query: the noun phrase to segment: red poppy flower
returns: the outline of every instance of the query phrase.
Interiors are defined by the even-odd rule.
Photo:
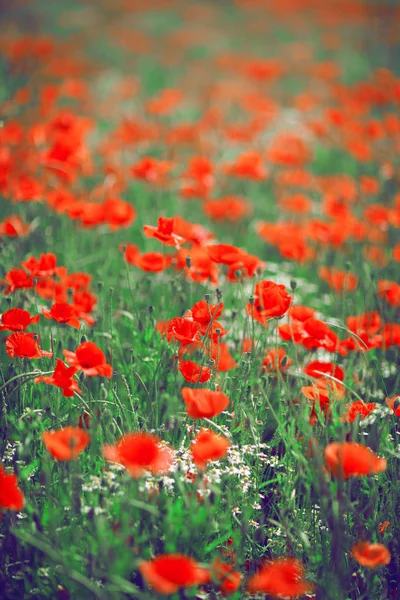
[[[204,383],[208,381],[211,376],[211,372],[210,368],[198,365],[193,361],[190,360],[180,361],[179,369],[183,376],[186,381],[192,383]]]
[[[321,278],[324,281],[333,289],[338,293],[342,293],[345,291],[349,292],[353,291],[357,288],[358,282],[358,278],[353,274],[349,272],[332,269],[324,266],[320,266],[318,271]]]
[[[314,592],[314,584],[304,580],[305,572],[304,567],[300,561],[294,558],[282,558],[273,560],[265,564],[248,582],[248,589],[250,593],[262,593],[270,595],[277,598],[293,598]]]
[[[262,281],[255,284],[254,295],[254,302],[249,302],[246,307],[247,313],[249,314],[256,320],[263,324],[270,318],[283,316],[289,308],[291,301],[291,297],[287,292],[285,286],[277,284],[271,281]]]
[[[143,157],[134,165],[130,169],[131,174],[136,178],[144,180],[150,183],[159,183],[164,181],[166,174],[172,169],[173,165],[171,162],[163,160],[158,160],[152,157]]]
[[[116,231],[122,227],[129,227],[134,221],[136,217],[136,210],[131,204],[119,198],[107,198],[103,204],[105,219],[108,224],[111,231]]]
[[[207,429],[201,429],[191,443],[190,450],[194,463],[201,468],[205,468],[206,463],[224,458],[230,445],[230,441],[225,437],[217,434]]]
[[[80,328],[80,322],[76,315],[75,307],[67,303],[56,302],[49,310],[43,307],[42,312],[46,319],[52,319],[59,323],[63,323],[75,328],[78,329]]]
[[[211,240],[216,236],[201,225],[196,223],[192,223],[184,219],[178,215],[173,216],[174,224],[173,231],[178,235],[184,238],[187,242],[191,242],[194,246],[204,246]]]
[[[373,569],[379,566],[389,564],[391,560],[391,555],[387,547],[383,544],[371,543],[366,541],[356,543],[352,548],[351,553],[352,557],[361,565]]]
[[[158,252],[151,252],[140,254],[139,249],[133,245],[128,245],[125,249],[125,257],[128,263],[133,264],[137,267],[147,272],[160,272],[169,267],[172,261],[172,257],[164,255]]]
[[[362,419],[366,418],[370,414],[373,412],[376,406],[376,403],[365,403],[361,401],[355,401],[348,405],[347,404],[347,409],[346,413],[342,416],[342,420],[345,422],[353,423],[358,415]]]
[[[188,415],[193,418],[211,418],[219,414],[226,409],[230,401],[228,397],[223,392],[208,390],[210,389],[193,389],[185,386],[181,391],[184,402],[185,402]]]
[[[180,245],[184,240],[184,238],[178,235],[173,232],[174,223],[174,219],[170,218],[162,217],[158,217],[158,227],[146,225],[143,226],[144,235],[148,237],[158,239],[162,243],[168,246],[174,246],[179,249]]]
[[[142,575],[146,581],[157,593],[170,595],[176,593],[180,588],[191,587],[206,583],[210,580],[210,574],[208,570],[202,567],[193,559],[182,554],[164,554],[156,557],[150,561],[140,561],[138,567]]]
[[[237,177],[246,178],[256,180],[265,180],[268,176],[268,172],[263,163],[263,159],[257,152],[247,151],[238,156],[235,162],[226,166],[225,167],[225,172],[230,175],[233,175]]]
[[[52,357],[53,353],[42,350],[39,345],[38,340],[38,336],[34,333],[17,332],[10,335],[5,341],[7,354],[12,357],[35,359],[46,357]]]
[[[199,325],[191,319],[176,317],[169,321],[166,331],[166,336],[169,343],[172,340],[179,342],[183,346],[191,344],[198,344],[201,342]]]
[[[33,256],[29,257],[27,260],[22,262],[21,265],[29,272],[32,277],[50,277],[54,275],[54,274],[61,275],[65,274],[65,269],[62,267],[57,267],[57,256],[53,253],[49,253],[45,254],[41,254],[39,259]]]
[[[12,308],[1,315],[1,320],[0,331],[6,330],[9,331],[25,331],[28,326],[38,322],[40,318],[40,315],[35,316],[31,317],[29,312],[25,310],[18,308]]]
[[[72,427],[69,426],[59,430],[55,431],[42,432],[42,437],[44,444],[51,456],[57,460],[63,461],[76,460],[77,458],[90,442],[90,435],[84,430],[80,428]]]
[[[302,371],[311,377],[318,378],[322,377],[326,374],[330,375],[341,381],[345,380],[344,379],[344,373],[342,369],[336,365],[330,362],[314,361],[308,363]]]
[[[103,445],[103,456],[107,461],[117,463],[123,465],[133,477],[138,478],[148,471],[154,474],[163,474],[169,472],[173,458],[173,452],[167,447],[161,445],[161,440],[154,435],[142,432],[129,433],[119,438],[115,445]]]
[[[388,407],[392,410],[395,415],[396,416],[400,417],[400,395],[396,395],[391,398],[387,397],[385,400]]]
[[[350,316],[346,318],[346,324],[348,329],[353,332],[359,335],[361,333],[375,334],[381,327],[382,323],[382,319],[377,311],[367,311],[367,312],[354,316]]]
[[[18,480],[16,475],[7,473],[0,464],[0,510],[5,509],[17,511],[21,511],[24,505],[24,496],[22,492],[18,487]]]
[[[315,318],[311,318],[303,322],[303,336],[302,343],[306,348],[311,350],[315,348],[323,348],[330,352],[334,352],[338,350],[340,341],[337,335],[330,328],[327,324],[320,320]]]
[[[75,366],[88,376],[102,376],[110,378],[112,374],[112,367],[106,363],[106,359],[103,352],[95,343],[88,341],[80,344],[77,348],[75,353],[68,350],[63,351],[67,361],[70,365]]]
[[[22,269],[18,268],[13,268],[5,274],[5,278],[0,283],[3,285],[8,284],[4,291],[4,294],[14,293],[16,289],[29,289],[34,287],[33,278]]]
[[[301,321],[305,321],[310,318],[314,316],[316,311],[312,308],[300,305],[295,305],[290,307],[288,313],[291,319]]]
[[[324,453],[327,467],[334,477],[343,477],[346,479],[350,477],[357,476],[369,475],[386,470],[387,464],[386,459],[377,457],[372,450],[367,447],[357,443],[351,442],[334,442],[326,446]]]
[[[203,208],[204,212],[209,218],[218,222],[221,221],[236,222],[251,214],[251,205],[245,199],[235,196],[230,196],[219,199],[208,200],[204,203]]]
[[[393,281],[387,280],[378,280],[378,292],[379,296],[383,297],[390,304],[395,307],[400,306],[400,284]]]
[[[20,217],[17,215],[11,215],[4,219],[0,224],[0,236],[13,237],[22,237],[26,236],[29,232],[30,227],[28,224],[24,224]]]
[[[77,373],[78,369],[75,367],[66,367],[62,360],[57,359],[56,366],[54,372],[51,376],[40,376],[34,379],[35,384],[42,382],[47,384],[56,386],[61,388],[65,397],[72,397],[75,392],[81,392],[77,382],[73,377]]]
[[[210,258],[207,251],[207,248],[197,247],[193,247],[189,250],[179,249],[175,261],[178,269],[183,269],[188,279],[196,282],[205,283],[210,281],[214,284],[218,284],[219,271],[217,266]]]
[[[209,352],[211,357],[215,362],[215,368],[220,372],[224,372],[236,368],[238,364],[231,354],[227,343],[219,341],[214,338]]]
[[[288,358],[287,354],[283,348],[277,348],[279,349],[274,349],[268,352],[263,361],[263,367],[269,372],[285,371],[292,363],[292,359]]]
[[[219,590],[223,596],[228,596],[236,592],[239,588],[241,584],[242,580],[242,576],[240,572],[234,570],[233,566],[230,564],[224,563],[218,558],[212,563],[213,575],[216,580]]]

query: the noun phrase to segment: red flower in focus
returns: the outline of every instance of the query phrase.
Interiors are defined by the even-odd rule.
[[[66,303],[58,302],[53,304],[50,310],[43,307],[42,312],[46,319],[52,319],[59,323],[63,323],[75,328],[78,329],[80,328],[80,322],[76,315],[75,307]]]
[[[42,382],[53,386],[60,387],[65,397],[72,397],[75,392],[81,392],[77,382],[73,377],[77,373],[78,369],[75,367],[66,367],[62,360],[57,359],[56,366],[54,372],[51,376],[39,376],[34,379],[35,384]]]
[[[314,589],[314,584],[304,580],[305,572],[304,567],[300,561],[294,558],[282,558],[273,560],[265,564],[248,582],[248,591],[251,593],[263,593],[278,598],[295,598],[302,595],[312,593]]]
[[[26,236],[29,232],[30,227],[28,224],[24,224],[21,219],[18,215],[11,215],[4,219],[0,224],[0,236],[13,237],[22,237]]]
[[[7,354],[12,357],[35,359],[46,357],[52,357],[53,353],[42,350],[39,345],[38,340],[38,336],[34,333],[17,332],[10,335],[5,341]]]
[[[173,458],[173,452],[167,447],[161,445],[161,440],[154,435],[142,432],[129,433],[119,438],[115,445],[103,445],[103,455],[106,460],[110,462],[114,462],[122,465],[126,468],[132,477],[139,478],[147,471],[156,474],[165,474],[170,470]]]
[[[33,278],[22,269],[18,268],[13,268],[5,274],[5,278],[0,282],[2,286],[3,285],[8,284],[4,291],[4,294],[14,293],[16,289],[29,289],[34,287]]]
[[[230,401],[228,397],[223,392],[208,390],[210,389],[193,389],[185,386],[181,391],[183,399],[186,405],[187,412],[189,416],[196,419],[201,418],[211,418],[219,414],[226,409]]]
[[[18,487],[18,480],[16,475],[7,473],[0,464],[0,510],[5,509],[17,511],[21,511],[24,505],[24,495]]]
[[[179,342],[183,346],[191,344],[199,344],[201,340],[200,335],[199,325],[192,320],[185,318],[175,317],[169,321],[166,330],[166,336],[169,343],[172,340]]]
[[[53,458],[62,461],[76,460],[77,458],[90,442],[90,436],[87,432],[80,428],[72,427],[69,426],[56,431],[43,432],[42,435],[43,442],[46,448]]]
[[[374,544],[366,541],[356,543],[352,548],[351,553],[352,557],[361,565],[373,569],[379,566],[389,564],[391,560],[391,556],[390,552],[386,546],[382,544]]]
[[[376,403],[369,403],[365,404],[364,402],[360,401],[355,401],[347,406],[347,410],[341,419],[345,422],[353,423],[359,414],[361,419],[363,419],[373,412],[376,406]]]
[[[201,468],[204,468],[207,462],[218,460],[225,457],[230,444],[229,440],[225,437],[217,434],[207,429],[201,429],[191,443],[190,450],[194,463]]]
[[[66,359],[69,364],[76,367],[88,376],[102,376],[110,378],[112,374],[112,367],[106,363],[106,359],[103,352],[95,343],[88,341],[80,344],[76,349],[75,353],[65,349],[63,352]]]
[[[196,561],[189,557],[182,554],[164,554],[156,557],[150,561],[140,561],[138,567],[142,575],[146,581],[157,593],[170,595],[176,593],[180,588],[191,587],[206,583],[210,580],[210,574],[208,570],[200,566]]]
[[[192,383],[205,383],[210,379],[211,375],[211,370],[207,367],[201,366],[190,360],[180,361],[179,369],[183,376],[186,381]]]
[[[158,217],[158,227],[146,225],[143,226],[143,230],[146,237],[153,238],[158,240],[165,245],[174,246],[179,249],[180,245],[184,240],[184,238],[178,235],[173,232],[174,223],[174,219],[170,218],[162,217]]]
[[[213,563],[212,567],[213,569],[213,574],[216,580],[219,590],[223,596],[227,596],[232,594],[236,592],[241,585],[242,577],[241,573],[233,570],[233,566],[229,564],[223,562],[217,558]]]
[[[360,444],[352,442],[334,442],[326,446],[324,453],[327,467],[333,476],[346,478],[357,476],[369,475],[386,470],[387,464],[386,459],[377,457],[372,450]]]
[[[9,331],[25,331],[28,326],[38,322],[40,318],[40,315],[35,316],[31,317],[29,312],[25,310],[18,308],[12,308],[1,315],[1,320],[0,331],[6,330]]]
[[[254,295],[254,302],[249,302],[246,307],[247,313],[253,317],[256,320],[263,324],[270,318],[279,317],[283,316],[289,308],[291,301],[291,297],[287,292],[285,286],[277,284],[271,281],[262,281],[255,284]]]

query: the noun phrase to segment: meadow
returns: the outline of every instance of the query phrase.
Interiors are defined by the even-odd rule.
[[[19,0],[1,5],[0,58],[0,600],[243,599],[400,600],[400,72],[400,9],[396,2],[349,0],[238,0],[234,1],[132,0]]]

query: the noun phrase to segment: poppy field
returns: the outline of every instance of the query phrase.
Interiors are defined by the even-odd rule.
[[[396,2],[353,0],[193,0],[17,0],[1,3],[0,50],[0,599],[13,600],[238,599],[400,600],[400,8]]]

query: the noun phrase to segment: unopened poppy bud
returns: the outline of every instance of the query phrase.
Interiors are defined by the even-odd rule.
[[[210,294],[209,293],[205,293],[204,297],[207,303],[209,303],[210,298]]]
[[[214,367],[215,363],[215,360],[211,358],[208,360],[208,364],[210,367]]]
[[[150,314],[152,314],[154,310],[154,308],[152,305],[148,307],[148,310]]]
[[[101,384],[100,389],[100,396],[102,400],[106,400],[108,397],[108,392],[104,384]]]
[[[218,301],[220,301],[222,298],[222,293],[217,287],[216,292],[216,293]]]
[[[240,278],[242,274],[242,272],[238,269],[236,270],[235,271],[235,275],[236,279],[240,279]]]
[[[102,414],[102,419],[104,424],[107,424],[112,422],[113,417],[112,413],[109,409],[105,409]]]
[[[98,281],[97,284],[99,292],[101,292],[103,288],[104,284],[103,281]]]
[[[186,264],[187,268],[189,268],[190,270],[191,266],[191,258],[192,257],[188,256],[186,258]]]
[[[350,271],[351,267],[351,263],[350,261],[346,261],[345,266],[346,271]]]
[[[290,287],[292,290],[292,292],[293,290],[294,292],[297,287],[297,281],[296,281],[292,279],[291,281],[290,279]]]
[[[237,317],[237,313],[238,314],[236,310],[232,310],[231,316],[232,314],[232,320],[233,320]]]
[[[252,306],[254,306],[254,296],[251,296],[249,299],[249,304]]]
[[[7,297],[6,299],[6,303],[10,306],[12,302],[12,301],[11,297]]]
[[[285,367],[286,366],[288,361],[288,357],[286,356],[284,356],[281,361],[281,363],[280,363],[282,367]]]
[[[84,342],[88,341],[86,336],[84,335],[81,336],[81,342],[79,343],[86,343]]]

